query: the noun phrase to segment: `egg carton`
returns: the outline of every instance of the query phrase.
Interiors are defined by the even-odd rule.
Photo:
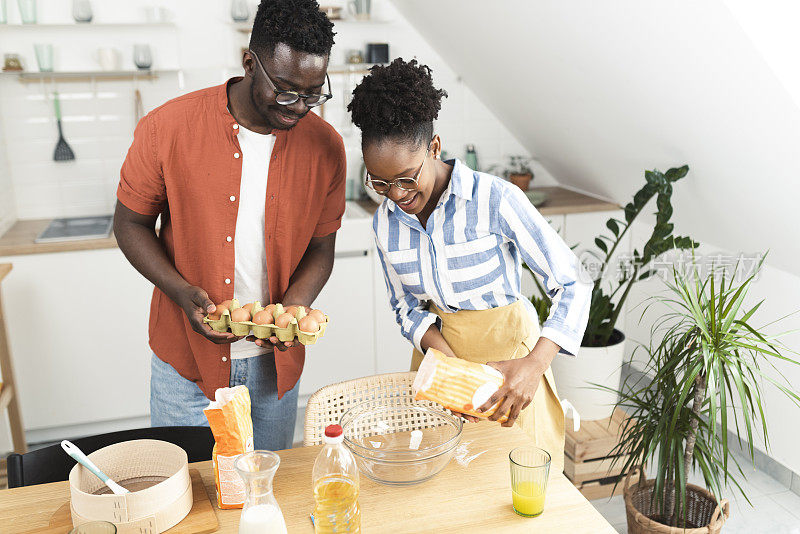
[[[212,319],[207,315],[203,320],[214,330],[220,332],[230,332],[239,337],[247,336],[251,333],[259,339],[265,339],[274,335],[282,342],[292,341],[296,336],[302,345],[314,345],[318,339],[324,335],[330,319],[326,314],[326,320],[320,324],[318,332],[304,332],[300,330],[298,324],[301,319],[307,315],[305,307],[299,305],[295,316],[286,327],[279,327],[274,324],[260,325],[250,321],[237,322],[231,320],[231,312],[242,307],[237,299],[232,299],[230,309],[223,312],[218,320]],[[286,311],[282,304],[278,303],[272,307],[273,322]],[[265,308],[257,301],[252,304],[250,312],[252,317]]]

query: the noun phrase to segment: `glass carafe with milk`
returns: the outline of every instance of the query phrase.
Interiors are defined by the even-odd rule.
[[[280,463],[280,458],[276,453],[269,451],[257,450],[240,455],[234,463],[234,467],[245,483],[246,497],[239,524],[239,534],[287,534],[287,530],[283,515],[273,493],[273,479]]]

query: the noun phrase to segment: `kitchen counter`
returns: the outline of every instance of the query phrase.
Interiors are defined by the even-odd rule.
[[[107,238],[43,243],[34,243],[35,238],[48,226],[52,219],[37,219],[33,220],[19,220],[0,238],[0,256],[7,256],[44,253],[92,250],[111,248],[117,247],[117,242],[113,235]]]
[[[530,190],[545,193],[547,198],[543,204],[538,207],[538,211],[545,216],[592,212],[609,211],[621,209],[617,204],[558,186],[546,186],[542,187],[535,187]],[[369,199],[355,201],[361,207],[370,213],[374,213],[379,204]]]
[[[50,223],[51,219],[19,220],[0,238],[0,257],[31,254],[104,249],[117,247],[117,242],[113,235],[107,238],[45,243],[34,243],[35,238]],[[613,203],[556,186],[532,188],[547,194],[547,200],[538,208],[540,213],[545,216],[617,210],[619,206]],[[370,217],[374,212],[378,204],[368,199],[349,203],[343,224],[350,220]]]

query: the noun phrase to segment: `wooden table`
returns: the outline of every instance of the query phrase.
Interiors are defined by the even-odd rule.
[[[423,484],[405,487],[393,487],[377,484],[362,476],[359,502],[362,510],[362,531],[366,533],[492,533],[521,532],[584,534],[616,533],[612,527],[561,473],[551,473],[544,513],[537,518],[522,518],[512,511],[508,453],[514,447],[531,443],[529,438],[517,428],[505,429],[491,422],[465,425],[462,443],[469,456],[485,451],[465,467],[454,460],[436,477]],[[308,514],[314,509],[311,485],[311,469],[320,447],[302,447],[279,452],[281,464],[274,481],[275,494],[284,515],[290,533],[314,533]],[[50,484],[0,491],[0,524],[4,533],[19,533],[47,526],[52,514],[67,502],[69,494],[67,481]],[[237,533],[240,510],[217,510],[221,533]],[[210,461],[193,464],[200,471],[210,495],[216,495]]]

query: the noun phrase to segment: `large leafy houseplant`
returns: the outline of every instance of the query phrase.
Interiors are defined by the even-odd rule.
[[[745,301],[763,262],[763,257],[752,272],[741,276],[740,263],[731,273],[703,272],[695,261],[684,267],[673,267],[667,295],[653,296],[643,315],[657,302],[667,306],[668,311],[656,321],[651,331],[654,342],[645,348],[648,357],[644,374],[636,379],[629,377],[619,389],[619,404],[632,417],[623,424],[620,442],[611,453],[625,459],[623,473],[640,465],[651,464],[656,467],[649,510],[638,511],[663,524],[679,527],[687,527],[687,478],[694,468],[699,470],[707,487],[718,499],[729,481],[739,487],[732,464],[741,475],[742,471],[731,451],[728,439],[732,416],[739,444],[745,441],[750,457],[754,462],[754,429],[758,426],[769,449],[769,438],[764,412],[762,383],[771,383],[800,407],[800,399],[773,363],[778,360],[799,364],[787,354],[799,354],[780,343],[780,335],[768,335],[762,327],[755,327],[752,320],[764,301],[746,308]],[[778,378],[764,372],[769,367]]]
[[[633,200],[624,207],[624,221],[612,217],[606,222],[607,233],[600,235],[593,241],[600,251],[598,268],[599,274],[594,281],[588,320],[582,343],[584,347],[603,347],[609,344],[624,304],[634,284],[651,276],[655,271],[652,267],[654,260],[671,249],[692,249],[698,244],[688,237],[673,236],[673,225],[670,221],[673,211],[671,200],[674,183],[687,175],[689,167],[685,165],[663,172],[657,170],[645,171],[646,184],[634,195]],[[612,258],[634,223],[653,197],[656,197],[656,220],[651,235],[641,249],[634,248],[630,264],[619,270],[619,276],[605,276],[610,268],[614,268]]]
[[[652,268],[654,260],[671,249],[691,249],[699,245],[688,237],[677,237],[673,235],[673,225],[670,221],[673,211],[671,200],[673,184],[687,175],[689,167],[685,165],[662,173],[656,169],[645,172],[645,184],[624,208],[624,220],[611,217],[606,223],[607,232],[598,236],[593,242],[601,252],[595,255],[599,262],[593,270],[598,273],[594,281],[588,320],[582,343],[583,347],[603,347],[609,344],[623,306],[634,284],[651,276],[656,271]],[[634,223],[654,196],[656,199],[656,221],[650,237],[641,249],[633,249],[630,265],[624,266],[617,277],[607,276],[609,270],[616,267],[612,262],[612,258]],[[537,291],[530,297],[542,323],[549,314],[550,300],[538,279],[533,276]]]

